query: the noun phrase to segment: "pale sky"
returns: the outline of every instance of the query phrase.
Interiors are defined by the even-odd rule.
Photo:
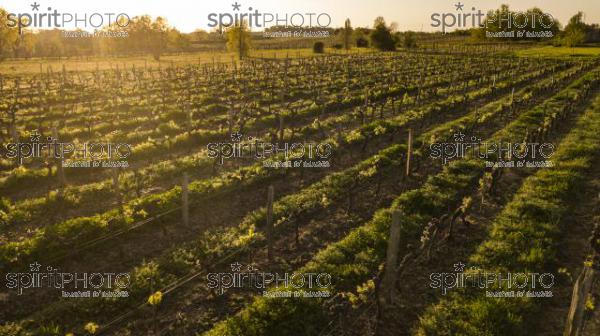
[[[397,22],[399,30],[438,31],[439,29],[430,26],[432,13],[458,13],[454,5],[459,1],[434,0],[320,0],[237,0],[241,7],[240,13],[248,13],[248,6],[261,13],[284,14],[327,13],[332,19],[331,27],[343,26],[344,19],[350,18],[353,26],[371,26],[375,17],[383,16],[388,23]],[[166,17],[170,25],[184,32],[190,32],[198,28],[208,29],[208,14],[213,13],[235,13],[232,8],[235,0],[215,0],[211,1],[195,0],[151,0],[137,1],[115,0],[90,1],[54,0],[36,0],[41,5],[40,13],[45,13],[48,6],[60,13],[125,13],[131,17],[144,14]],[[586,23],[600,23],[600,0],[486,0],[461,0],[465,13],[471,12],[473,7],[484,12],[497,8],[503,3],[508,4],[513,10],[523,10],[536,6],[558,19],[563,26],[573,14],[579,11],[585,12]],[[35,2],[31,0],[0,0],[0,5],[10,13],[34,13],[30,5]]]

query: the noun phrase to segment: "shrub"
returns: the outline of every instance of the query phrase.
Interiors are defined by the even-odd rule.
[[[417,45],[415,37],[415,34],[412,32],[407,32],[404,34],[403,43],[403,47],[406,48],[415,48]]]
[[[316,53],[323,53],[324,51],[324,43],[319,41],[320,42],[315,42],[313,46],[313,52]]]
[[[383,18],[384,17],[378,17],[375,21],[374,28],[370,35],[371,43],[376,49],[384,51],[391,51],[395,50],[395,41],[391,33],[391,29],[387,26]]]
[[[356,46],[360,48],[366,48],[370,45],[369,44],[368,40],[362,37],[360,37],[356,39]]]

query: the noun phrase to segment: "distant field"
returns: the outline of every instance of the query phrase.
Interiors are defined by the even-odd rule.
[[[27,74],[46,72],[50,69],[54,71],[62,71],[63,64],[68,71],[92,71],[96,69],[104,70],[119,67],[142,67],[146,66],[155,68],[160,65],[165,66],[172,64],[178,65],[228,62],[237,61],[235,53],[215,51],[201,51],[203,52],[184,53],[173,55],[163,55],[158,62],[150,55],[145,56],[103,57],[88,57],[66,58],[59,59],[55,58],[43,59],[36,58],[24,60],[11,59],[0,62],[0,74],[4,75]],[[558,58],[585,57],[600,57],[600,47],[584,47],[572,48],[544,46],[513,51],[519,57],[554,57]],[[318,56],[318,54],[314,54],[310,48],[290,49],[256,50],[251,51],[251,57],[268,58],[281,58],[288,57],[292,58]],[[325,54],[346,53],[345,50],[327,48]],[[372,51],[367,48],[352,48],[350,53],[362,53]]]
[[[4,75],[25,74],[38,73],[41,71],[46,72],[49,68],[53,71],[62,71],[63,64],[68,71],[92,71],[96,69],[102,70],[126,66],[127,68],[148,66],[149,67],[167,66],[172,63],[177,65],[219,62],[231,62],[237,59],[235,53],[212,51],[202,51],[204,52],[185,53],[174,55],[163,55],[158,62],[151,56],[99,57],[88,57],[68,58],[56,59],[58,58],[44,59],[35,58],[26,60],[7,60],[0,63],[0,74]],[[251,52],[251,57],[279,58],[290,57],[290,58],[315,56],[311,49],[307,48],[303,49],[289,49],[255,50]],[[326,54],[339,53],[346,53],[342,50],[330,49],[326,49]],[[370,50],[353,48],[350,53],[358,53]]]
[[[600,56],[600,47],[579,47],[573,48],[561,47],[546,46],[542,47],[532,48],[520,50],[515,52],[517,56],[526,57],[596,57]]]

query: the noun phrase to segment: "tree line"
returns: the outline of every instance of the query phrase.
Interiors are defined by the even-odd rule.
[[[0,60],[10,57],[22,58],[41,57],[62,57],[100,55],[151,54],[158,59],[164,52],[183,51],[189,50],[194,38],[207,37],[199,33],[185,34],[170,26],[165,18],[161,17],[153,19],[147,15],[132,18],[128,24],[123,22],[120,26],[116,23],[96,31],[96,35],[92,32],[86,32],[82,30],[69,31],[58,29],[34,31],[24,28],[19,35],[19,27],[8,27],[7,22],[7,11],[0,7]],[[123,33],[124,37],[116,37],[109,33]]]
[[[247,54],[252,45],[251,41],[269,40],[260,34],[251,32],[247,25],[225,28],[219,27],[210,32],[199,30],[189,33],[183,33],[168,24],[164,17],[151,18],[148,14],[132,18],[128,24],[114,24],[102,28],[99,32],[107,34],[101,36],[69,38],[65,30],[58,29],[34,31],[24,28],[20,35],[18,27],[9,27],[7,20],[7,11],[0,7],[0,61],[6,58],[63,57],[103,55],[116,55],[151,54],[158,60],[163,53],[198,51],[199,47],[212,49],[227,49],[238,52],[241,57]],[[411,31],[399,32],[396,23],[387,24],[383,17],[377,17],[374,21],[372,28],[366,27],[353,28],[348,18],[343,27],[317,29],[327,32],[328,37],[315,39],[313,50],[317,52],[324,52],[325,43],[329,47],[338,49],[363,48],[370,47],[385,51],[394,51],[397,47],[412,48],[417,46],[417,34]],[[559,23],[555,18],[550,29],[554,37],[551,41],[556,45],[575,46],[590,42],[600,42],[600,28],[597,24],[591,25],[583,22],[583,13],[579,12],[571,18],[562,31]],[[509,29],[496,20],[482,27],[456,31],[450,34],[464,35],[469,33],[474,40],[485,40],[487,31],[497,32]],[[265,29],[265,32],[294,31],[310,32],[312,28],[273,26]],[[498,10],[488,12],[486,18],[518,14],[509,9],[508,5],[502,5]],[[528,16],[542,17],[543,11],[538,8],[531,8],[524,13]],[[525,29],[536,32],[545,28],[537,25],[531,20]],[[107,37],[108,33],[125,32],[127,37]],[[79,34],[85,36],[85,31],[74,31]],[[524,39],[535,40],[543,40],[539,37]],[[285,43],[285,39],[280,40]]]
[[[539,22],[545,13],[540,9],[536,7],[529,9],[524,12],[517,12],[510,9],[508,5],[503,5],[498,9],[488,12],[485,19],[482,27],[478,27],[467,30],[466,33],[470,34],[474,40],[484,40],[488,39],[486,32],[508,32],[516,30],[523,30],[534,33],[532,36],[525,36],[521,37],[515,36],[507,39],[507,41],[514,40],[521,40],[540,41],[545,40],[550,41],[555,45],[559,45],[572,47],[586,43],[600,42],[600,26],[597,24],[587,24],[583,22],[583,13],[579,12],[572,16],[566,26],[562,29],[559,21],[555,19],[550,22],[541,22],[550,27],[545,27]],[[535,34],[543,31],[548,31],[552,33],[552,38],[548,39]],[[506,22],[498,18],[513,18],[513,22],[510,25]],[[466,31],[455,31],[460,35]],[[551,20],[546,17],[545,21]]]

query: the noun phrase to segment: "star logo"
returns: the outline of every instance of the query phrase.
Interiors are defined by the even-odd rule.
[[[32,142],[39,142],[41,135],[35,130],[30,133],[30,138]]]
[[[30,264],[30,271],[33,272],[38,272],[41,266],[41,263],[40,265],[37,261],[32,264]]]
[[[460,2],[459,2],[456,4],[455,5],[457,12],[458,10],[462,11],[463,9],[464,4],[463,4]]]
[[[41,5],[36,2],[34,2],[34,3],[29,6],[31,6],[33,11],[39,11],[39,6]]]
[[[461,262],[458,262],[453,265],[455,273],[456,272],[463,272],[464,269],[466,265]]]
[[[232,3],[233,10],[235,10],[239,11],[240,9],[241,4],[237,3],[237,0],[233,5]]]
[[[454,137],[455,142],[460,142],[464,141],[465,135],[464,133],[463,135],[463,133],[459,131],[458,133],[455,133],[453,137]]]
[[[230,135],[233,142],[240,142],[241,138],[242,138],[242,134],[238,132],[233,132],[235,133],[231,133],[231,135]]]
[[[236,262],[230,265],[232,270],[232,272],[239,272],[242,266],[240,263]]]

